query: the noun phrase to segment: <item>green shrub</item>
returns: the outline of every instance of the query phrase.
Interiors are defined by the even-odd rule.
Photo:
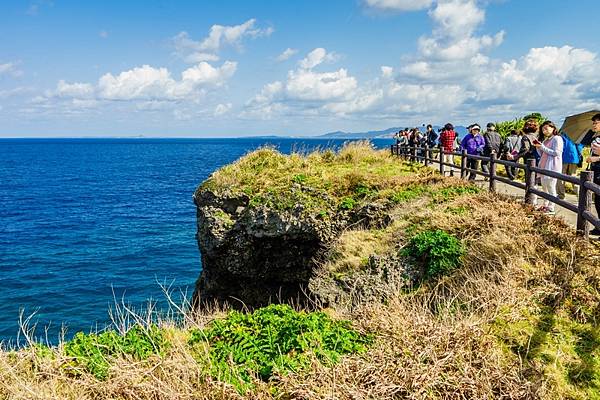
[[[376,195],[377,191],[373,189],[372,189],[367,186],[363,184],[359,184],[361,185],[357,185],[354,189],[354,194],[359,198],[364,198]]]
[[[539,113],[532,113],[521,118],[515,118],[514,120],[508,121],[496,122],[496,129],[500,135],[504,138],[510,134],[511,130],[521,131],[524,125],[524,124],[527,119],[535,119],[540,124],[547,120],[547,118]]]
[[[413,257],[420,262],[422,262],[425,269],[425,278],[431,278],[449,273],[460,265],[461,259],[465,252],[463,245],[458,239],[442,230],[428,230],[420,233],[412,237],[403,251],[403,255]]]
[[[347,197],[342,198],[338,207],[341,209],[347,210],[351,210],[356,204],[356,200],[352,197],[347,196]]]
[[[110,358],[128,355],[137,360],[144,360],[154,354],[161,354],[168,345],[162,330],[154,326],[146,328],[136,324],[123,335],[111,330],[98,334],[86,334],[82,332],[78,332],[73,339],[65,343],[64,354],[73,359],[65,366],[71,374],[78,375],[85,370],[100,380],[108,378],[109,362]]]
[[[213,321],[209,328],[202,330],[196,329],[191,332],[189,344],[193,346],[197,344],[208,343],[211,368],[210,372],[215,378],[231,383],[242,394],[251,387],[251,376],[256,376],[266,381],[275,373],[285,373],[289,371],[297,371],[310,366],[311,356],[328,365],[337,362],[341,355],[365,351],[367,345],[372,342],[372,338],[358,333],[351,328],[349,321],[334,321],[322,312],[297,312],[287,305],[271,305],[247,314],[235,311],[230,312],[226,319]]]
[[[292,181],[299,184],[304,183],[306,182],[308,178],[306,174],[298,174],[293,176]]]

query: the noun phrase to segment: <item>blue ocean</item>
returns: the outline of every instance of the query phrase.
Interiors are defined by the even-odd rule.
[[[16,343],[21,318],[31,317],[29,325],[37,324],[36,335],[55,344],[62,332],[67,339],[78,331],[102,329],[110,321],[109,310],[117,300],[139,310],[152,301],[158,311],[169,307],[160,284],[168,285],[175,293],[192,294],[195,282],[201,270],[200,256],[196,241],[196,211],[191,197],[197,186],[218,168],[261,146],[270,145],[285,153],[340,146],[343,140],[251,139],[0,139],[0,342]],[[374,140],[376,147],[386,148],[392,140]]]

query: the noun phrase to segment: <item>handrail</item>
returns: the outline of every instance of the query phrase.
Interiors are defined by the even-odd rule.
[[[406,158],[413,161],[422,162],[426,165],[435,163],[439,165],[439,172],[444,174],[444,167],[459,169],[461,178],[465,178],[469,172],[489,178],[489,191],[496,192],[496,181],[498,181],[525,191],[525,203],[533,204],[535,195],[541,197],[570,211],[577,213],[577,234],[587,239],[589,235],[589,223],[600,230],[600,216],[596,217],[591,212],[592,193],[600,197],[600,185],[593,182],[593,171],[582,171],[579,177],[571,176],[537,167],[534,160],[528,160],[528,164],[522,164],[513,161],[496,159],[496,154],[492,153],[490,157],[469,154],[463,149],[461,153],[455,151],[446,153],[442,147],[416,146],[400,145],[396,144],[391,146],[392,155]],[[579,186],[579,199],[576,205],[535,188],[535,175],[545,176],[574,184]],[[524,184],[496,175],[496,164],[524,170],[526,178]],[[473,159],[489,163],[489,173],[467,167],[466,159]],[[459,165],[445,162],[443,155],[459,156],[461,161]],[[428,157],[435,152],[437,157]],[[451,169],[451,173],[455,170]]]
[[[571,183],[575,184],[580,185],[581,183],[580,179],[572,176],[570,176],[552,171],[547,170],[537,167],[531,167],[530,169],[534,172],[538,173],[538,174],[565,181]]]

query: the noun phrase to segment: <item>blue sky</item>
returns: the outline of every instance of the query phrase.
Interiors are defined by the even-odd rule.
[[[50,0],[4,1],[0,4],[0,137],[103,136],[219,137],[270,134],[311,135],[337,130],[360,131],[433,122],[463,124],[510,119],[536,110],[559,123],[568,114],[600,107],[600,23],[600,4],[595,0],[564,1],[560,0],[452,0],[202,1],[113,1],[91,2]]]

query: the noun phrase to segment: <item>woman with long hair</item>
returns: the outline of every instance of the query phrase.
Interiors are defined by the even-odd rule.
[[[564,143],[555,124],[550,121],[546,121],[540,126],[538,139],[532,142],[540,156],[539,167],[543,169],[560,173],[562,172],[562,155]],[[557,197],[557,179],[546,176],[541,176],[542,190],[554,197]],[[554,203],[546,199],[544,204],[539,210],[551,214],[555,214]]]

